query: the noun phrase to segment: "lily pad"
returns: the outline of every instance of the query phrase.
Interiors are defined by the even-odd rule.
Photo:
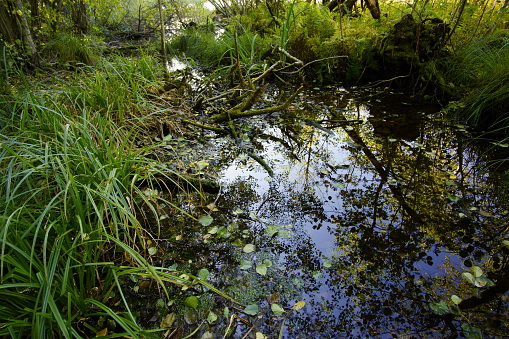
[[[294,310],[299,310],[303,308],[306,304],[307,303],[303,300],[299,301],[291,308]]]
[[[207,215],[203,215],[197,220],[204,226],[208,226],[213,222],[213,218],[211,216]]]
[[[256,266],[256,272],[261,275],[265,276],[267,272],[267,268],[266,264],[260,264]]]
[[[277,315],[281,315],[286,312],[280,305],[274,303],[274,304],[271,305],[271,309],[274,314]]]
[[[250,253],[254,251],[255,250],[255,246],[252,244],[246,244],[243,249],[244,252],[246,253]]]

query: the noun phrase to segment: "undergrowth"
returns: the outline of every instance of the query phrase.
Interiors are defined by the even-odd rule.
[[[153,267],[147,260],[152,233],[144,227],[146,217],[155,213],[158,201],[181,210],[162,196],[154,195],[154,190],[144,190],[138,183],[151,187],[155,174],[171,182],[178,173],[173,173],[162,164],[147,157],[150,147],[141,147],[135,143],[141,130],[134,121],[147,111],[135,107],[151,105],[146,97],[157,78],[158,66],[148,58],[130,62],[121,59],[78,74],[80,81],[76,78],[45,88],[43,84],[27,80],[12,95],[0,97],[0,197],[0,240],[0,337],[67,338],[82,338],[109,334],[113,337],[151,337],[153,332],[142,329],[124,294],[123,277],[135,275],[156,281],[168,298],[165,283],[188,284],[193,282],[168,273],[162,268]],[[110,326],[103,325],[100,319],[109,319]]]

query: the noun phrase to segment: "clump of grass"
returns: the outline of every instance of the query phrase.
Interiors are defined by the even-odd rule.
[[[444,67],[445,71],[443,76],[450,92],[453,92],[461,101],[461,105],[455,104],[457,108],[452,111],[462,121],[482,129],[504,128],[508,126],[509,94],[509,40],[503,37],[497,38],[491,37],[476,40],[466,45],[447,61]]]
[[[74,88],[73,98],[58,90],[35,92],[29,89],[19,90],[17,95],[0,105],[0,126],[4,126],[0,134],[0,218],[3,227],[0,230],[0,337],[93,337],[101,329],[95,320],[101,317],[112,320],[116,325],[114,336],[149,337],[151,333],[142,329],[131,311],[122,291],[121,275],[134,273],[118,265],[135,266],[137,275],[149,276],[164,288],[164,282],[191,283],[175,280],[152,267],[142,256],[147,250],[146,239],[152,235],[144,227],[144,213],[155,213],[157,201],[164,201],[169,207],[172,203],[142,190],[137,185],[142,180],[149,185],[154,174],[172,180],[173,174],[162,164],[145,156],[149,149],[135,146],[138,130],[135,125],[120,121],[108,110],[96,112],[97,107],[78,104],[92,95],[88,86],[98,74],[91,72],[81,74],[83,84]],[[125,65],[110,68],[110,76],[119,75],[122,83],[132,87],[127,74],[132,71],[132,81],[143,78],[150,83],[151,73],[140,63],[131,70]],[[118,302],[109,303],[116,294]],[[130,107],[131,103],[116,109]],[[136,100],[131,96],[122,99]],[[103,106],[109,109],[111,102]]]
[[[43,53],[50,61],[56,55],[60,64],[67,65],[71,64],[75,66],[80,64],[89,65],[94,65],[98,64],[100,55],[100,50],[98,47],[99,42],[90,36],[79,36],[69,32],[59,32],[50,40],[46,44]]]

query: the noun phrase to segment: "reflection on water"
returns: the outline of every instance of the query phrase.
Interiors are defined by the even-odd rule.
[[[243,143],[236,145],[230,140],[218,140],[211,162],[219,173],[223,188],[215,203],[219,211],[210,213],[215,218],[212,226],[228,226],[223,237],[214,232],[206,243],[195,246],[209,248],[199,261],[213,273],[215,283],[246,304],[257,303],[262,313],[259,317],[249,317],[258,331],[275,338],[282,328],[283,338],[420,337],[448,337],[451,328],[460,328],[460,317],[450,326],[430,310],[429,304],[457,295],[464,299],[476,294],[475,289],[458,276],[471,266],[478,265],[489,271],[495,250],[503,237],[507,219],[507,204],[504,195],[497,191],[497,177],[480,171],[484,163],[476,148],[466,142],[466,131],[442,120],[437,108],[409,102],[404,95],[369,92],[349,93],[341,88],[305,92],[290,110],[267,118],[261,122],[259,117],[245,124]],[[483,315],[470,316],[470,324],[486,330],[485,335],[496,337],[505,331],[507,304],[498,298],[498,309],[487,307]],[[275,173],[271,178],[257,162],[242,154],[246,147],[262,156]],[[268,259],[271,263],[265,276],[256,272],[255,267]],[[270,309],[272,302],[286,308],[284,316],[275,316]],[[244,253],[241,248],[249,242],[257,247],[254,253]],[[223,320],[212,331],[222,334],[229,321]],[[291,310],[292,306],[303,299],[307,304],[302,310]],[[241,260],[249,260],[254,267],[240,270]],[[239,323],[236,334],[246,333],[248,328]],[[225,256],[236,259],[227,262]]]

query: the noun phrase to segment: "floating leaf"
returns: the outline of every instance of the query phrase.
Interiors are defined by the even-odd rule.
[[[453,295],[451,296],[451,300],[455,305],[459,305],[461,302],[463,300],[456,295]]]
[[[268,337],[262,333],[260,332],[256,332],[255,339],[267,339]]]
[[[294,310],[299,310],[303,308],[306,304],[307,303],[303,300],[299,301],[291,308]]]
[[[286,312],[285,311],[280,305],[274,303],[274,304],[271,305],[271,309],[274,314],[277,315],[281,315]]]
[[[332,186],[337,187],[335,188],[341,189],[346,187],[346,185],[341,183],[333,183]]]
[[[237,210],[233,211],[233,214],[236,215],[243,213],[243,210],[241,209],[235,209]]]
[[[260,264],[256,266],[256,272],[261,275],[265,276],[267,272],[267,266],[264,264]]]
[[[194,309],[196,309],[198,307],[199,303],[199,299],[195,296],[189,296],[184,300],[184,304]]]
[[[245,313],[249,315],[254,315],[258,314],[259,310],[258,305],[256,304],[249,304],[251,305],[247,305],[243,311]]]
[[[241,264],[240,267],[241,270],[246,270],[252,267],[252,265],[251,261],[243,260],[242,260],[240,264]]]
[[[223,310],[223,314],[226,319],[230,318],[229,317],[230,312],[228,307],[225,306]]]
[[[208,277],[209,277],[210,273],[205,267],[198,272],[198,278],[199,278],[203,281],[207,281]]]
[[[477,278],[482,276],[483,275],[483,271],[482,270],[479,266],[472,266],[472,270],[475,277]]]
[[[398,139],[390,138],[387,140],[390,142],[396,142],[397,140]]]
[[[217,232],[217,236],[221,238],[227,238],[231,235],[227,228],[224,226],[220,226],[222,227],[219,227]]]
[[[207,215],[204,215],[200,217],[198,221],[204,226],[208,226],[213,222],[213,218],[211,216]]]
[[[323,265],[324,267],[329,268],[332,266],[332,263],[328,261],[326,262],[324,262]]]
[[[153,256],[154,255],[158,252],[157,248],[155,247],[150,247],[148,250],[149,255]]]
[[[212,324],[217,321],[218,317],[214,312],[210,311],[207,317],[207,320],[209,324]]]
[[[468,272],[464,272],[463,274],[462,272],[462,277],[466,280],[472,284],[476,285],[475,284],[475,280],[476,280],[474,276],[470,273]]]
[[[203,333],[200,339],[214,339],[214,334],[211,332],[209,331],[207,331]]]
[[[322,278],[323,276],[322,272],[318,271],[313,271],[312,274],[313,278],[318,279]]]
[[[216,234],[218,231],[218,227],[216,226],[213,227],[208,230],[209,235],[210,234]]]
[[[495,216],[491,213],[486,211],[480,210],[479,209],[478,213],[483,216],[488,217],[493,217]]]
[[[431,302],[430,307],[434,313],[438,315],[442,315],[446,314],[450,312],[449,306],[447,305],[445,301],[441,300],[443,301],[441,301],[437,303],[432,303]]]
[[[160,324],[160,328],[171,328],[176,319],[176,317],[175,313],[172,312],[172,313],[166,315],[162,320]]]
[[[246,244],[243,249],[244,252],[246,253],[250,253],[254,251],[255,250],[255,246],[252,244]]]
[[[276,235],[279,231],[279,229],[278,227],[273,225],[269,225],[265,230],[266,235],[270,237],[272,237]]]
[[[207,161],[203,160],[199,161],[198,161],[195,163],[199,170],[201,170],[210,164]]]
[[[272,266],[273,265],[272,261],[268,259],[264,259],[263,261],[263,265],[264,263],[267,267],[268,268]]]
[[[483,338],[481,330],[475,327],[474,327],[467,323],[463,323],[461,326],[463,331],[463,335],[468,339],[481,339]]]

